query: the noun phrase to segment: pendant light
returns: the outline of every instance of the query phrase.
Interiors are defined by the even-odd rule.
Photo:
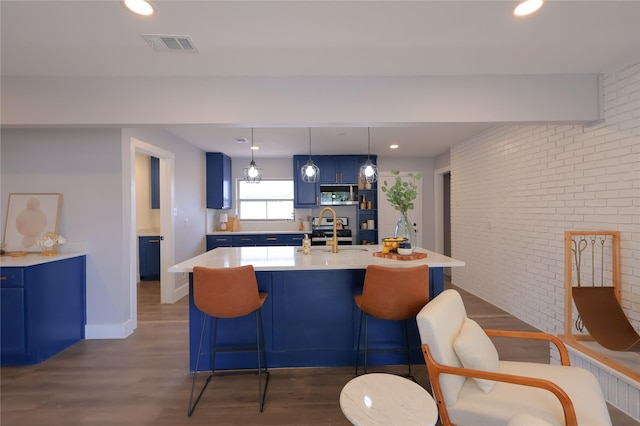
[[[378,178],[378,170],[376,165],[371,162],[370,157],[370,128],[368,128],[368,153],[367,160],[365,164],[361,166],[360,171],[360,180],[370,184],[377,182]]]
[[[244,168],[244,174],[246,183],[259,183],[262,178],[262,169],[257,167],[254,160],[253,155],[254,148],[253,139],[253,127],[251,130],[251,161],[249,167]]]
[[[310,183],[315,183],[319,181],[320,175],[320,170],[318,166],[314,164],[311,158],[311,130],[309,127],[309,158],[306,164],[302,166],[301,171],[301,178],[303,182]]]

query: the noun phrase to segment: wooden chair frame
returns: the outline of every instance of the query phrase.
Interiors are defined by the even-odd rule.
[[[620,304],[621,298],[621,254],[620,231],[586,230],[564,231],[564,272],[565,292],[564,307],[565,311],[564,324],[564,334],[559,336],[566,344],[595,359],[613,369],[637,381],[640,381],[640,373],[581,343],[585,341],[595,341],[589,334],[573,334],[573,296],[572,292],[573,282],[573,271],[572,240],[574,236],[602,236],[611,237],[612,241],[612,254],[611,263],[612,267],[611,276],[611,282],[614,289],[614,294]]]
[[[554,383],[548,380],[524,376],[490,372],[442,365],[435,361],[427,344],[423,344],[422,349],[430,380],[434,397],[438,407],[442,424],[444,426],[452,426],[439,382],[439,374],[449,374],[475,378],[491,380],[544,389],[554,394],[560,402],[564,413],[566,426],[578,426],[574,405],[565,391]],[[559,352],[562,365],[570,365],[568,352],[564,344],[558,337],[542,332],[509,331],[505,330],[485,330],[486,334],[490,336],[542,340],[554,343]]]
[[[573,281],[573,270],[572,241],[574,236],[607,236],[612,238],[612,274],[611,278],[614,289],[614,293],[619,303],[621,300],[621,270],[620,231],[565,231],[564,236],[564,270],[565,292],[565,310],[564,337],[575,342],[579,340],[593,340],[589,335],[573,333],[573,297],[572,293]]]

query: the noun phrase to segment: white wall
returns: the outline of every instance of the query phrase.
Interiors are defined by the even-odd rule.
[[[117,129],[34,129],[30,130],[2,129],[1,162],[2,213],[6,212],[8,194],[12,192],[58,192],[63,194],[60,227],[60,233],[71,242],[87,242],[87,324],[102,325],[126,321],[130,315],[129,297],[128,284],[123,279],[119,253],[128,241],[124,241],[122,236],[121,157],[121,131]],[[4,230],[5,217],[3,216],[2,225]]]
[[[123,150],[123,140],[128,141],[133,137],[175,153],[175,201],[179,212],[175,219],[175,251],[176,263],[204,252],[205,158],[202,151],[163,132],[150,129],[10,129],[3,128],[0,134],[2,224],[3,229],[9,192],[59,192],[63,194],[60,231],[70,242],[87,242],[87,324],[88,336],[123,337],[134,311],[130,299],[129,262],[136,263],[136,259],[123,259],[123,253],[130,245],[130,235],[126,233],[132,208],[127,204],[127,194],[123,194],[123,180],[131,179],[130,172],[123,167],[123,156],[128,156],[128,150]],[[186,284],[188,277],[177,277],[176,288]]]
[[[636,328],[640,325],[640,62],[606,76],[604,80],[605,122],[588,127],[577,125],[537,125],[497,127],[457,145],[451,150],[452,256],[466,262],[465,268],[453,268],[453,283],[500,307],[543,331],[562,333],[564,312],[563,255],[563,231],[579,229],[621,230],[622,252],[622,296],[624,309]]]

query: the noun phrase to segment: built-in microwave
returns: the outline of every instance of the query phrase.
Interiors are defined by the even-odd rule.
[[[357,205],[358,202],[357,185],[320,185],[320,205]]]

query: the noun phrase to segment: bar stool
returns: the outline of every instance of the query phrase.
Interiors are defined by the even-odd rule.
[[[193,299],[196,306],[202,313],[202,327],[199,344],[189,403],[188,416],[191,416],[203,393],[213,376],[237,374],[258,374],[258,383],[260,412],[263,411],[269,376],[267,364],[261,308],[269,294],[258,291],[257,281],[254,269],[252,265],[238,267],[218,268],[193,267]],[[256,346],[218,349],[216,345],[218,318],[236,318],[248,315],[253,313],[256,321]],[[217,352],[240,352],[243,351],[257,351],[257,368],[230,372],[215,372],[215,358]],[[206,323],[209,316],[213,322],[211,329],[212,336],[211,343],[211,372],[197,398],[192,404],[194,394]],[[263,391],[262,382],[262,375],[266,376]],[[261,366],[261,359],[264,355],[264,367]]]
[[[410,357],[408,327],[408,320],[414,318],[429,301],[429,274],[427,264],[414,267],[386,267],[374,265],[369,265],[366,271],[362,295],[354,296],[355,303],[361,310],[356,358],[355,375],[358,376],[359,363],[361,354],[364,353],[364,371],[367,372],[367,356],[369,352],[379,353],[390,352],[407,352],[408,378],[412,378]],[[405,349],[379,349],[370,351],[368,347],[368,320],[369,316],[384,320],[404,321]],[[364,351],[361,350],[361,341],[363,317],[365,321]]]

